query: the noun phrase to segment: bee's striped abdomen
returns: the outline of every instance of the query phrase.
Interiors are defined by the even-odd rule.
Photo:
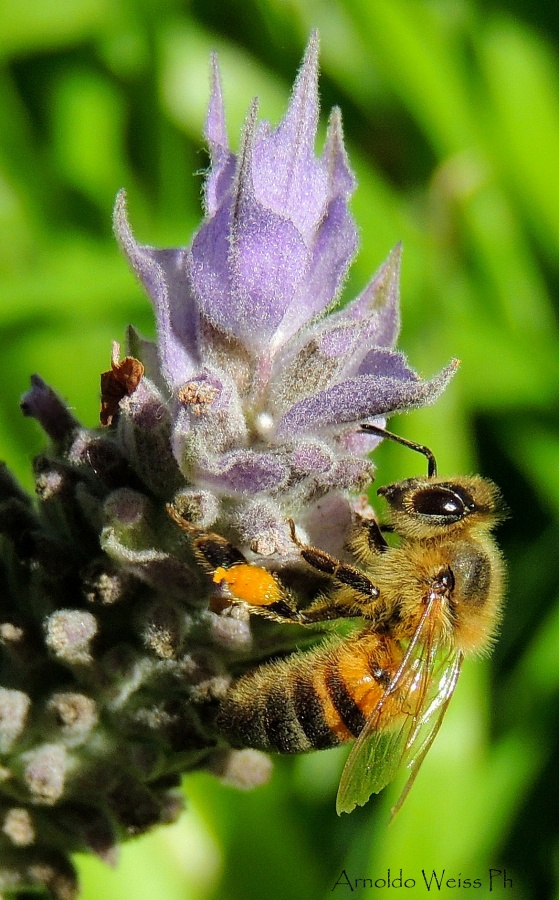
[[[297,653],[285,659],[259,667],[235,681],[221,704],[217,722],[220,731],[233,745],[283,753],[295,753],[330,747],[357,737],[382,695],[400,660],[400,652],[397,644],[372,632],[367,632],[352,639],[323,645],[301,654]]]
[[[293,704],[295,716],[310,745],[304,749],[325,749],[335,745],[339,742],[329,726],[325,716],[323,704],[313,682],[313,672],[298,672],[294,674],[293,693]]]

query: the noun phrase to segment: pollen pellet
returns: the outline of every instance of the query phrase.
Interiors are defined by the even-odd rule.
[[[234,599],[247,602],[255,606],[266,606],[278,602],[282,597],[281,589],[271,574],[263,568],[247,564],[240,564],[227,569],[219,566],[213,574],[213,582],[219,584],[226,583]]]

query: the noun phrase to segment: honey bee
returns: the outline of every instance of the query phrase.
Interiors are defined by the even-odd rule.
[[[455,688],[464,656],[479,654],[490,649],[499,622],[503,595],[503,563],[491,533],[504,511],[497,486],[480,476],[440,478],[432,451],[370,424],[361,429],[396,441],[427,456],[429,473],[380,488],[377,493],[387,501],[389,511],[387,524],[358,518],[348,547],[358,565],[347,564],[298,540],[294,523],[290,523],[292,538],[306,564],[330,578],[331,588],[304,609],[297,609],[294,598],[276,575],[250,562],[234,547],[217,534],[200,534],[194,541],[195,552],[216,583],[224,586],[232,603],[243,603],[254,613],[302,625],[343,618],[358,619],[359,627],[347,636],[327,637],[314,648],[261,664],[234,680],[220,704],[216,721],[217,728],[233,747],[247,747],[283,753],[299,753],[355,740],[339,782],[336,812],[349,812],[386,786],[402,765],[409,768],[409,778],[391,815],[401,806],[438,731]],[[384,535],[394,535],[389,544]]]

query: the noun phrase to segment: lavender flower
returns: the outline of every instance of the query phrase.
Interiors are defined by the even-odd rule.
[[[261,566],[279,570],[299,556],[289,534],[289,517],[314,545],[341,554],[357,494],[368,485],[372,469],[367,454],[379,439],[358,431],[362,421],[384,423],[388,415],[434,402],[454,372],[453,363],[430,381],[421,381],[394,346],[399,330],[398,291],[400,248],[396,248],[356,299],[332,313],[358,239],[347,204],[355,186],[344,149],[340,111],[331,112],[324,152],[316,158],[318,41],[312,37],[285,116],[277,129],[257,119],[256,103],[248,114],[238,156],[229,147],[216,58],[205,133],[212,163],[205,182],[205,220],[188,247],[161,250],[136,242],[128,223],[123,192],[116,201],[115,228],[119,243],[153,303],[157,321],[157,343],[148,342],[129,329],[129,357],[121,361],[115,344],[110,371],[103,376],[102,428],[90,430],[81,425],[54,391],[35,375],[22,403],[23,413],[38,420],[51,442],[35,463],[38,509],[5,470],[0,471],[0,521],[4,598],[0,629],[4,677],[0,691],[0,891],[42,889],[59,898],[73,898],[78,888],[68,853],[86,849],[113,863],[120,840],[178,816],[178,772],[203,766],[245,788],[260,783],[269,773],[267,758],[251,749],[231,751],[213,728],[206,711],[228,689],[231,668],[294,645],[303,630],[260,620],[255,625],[244,610],[211,604],[212,583],[197,563],[189,540],[166,513],[168,503],[196,528],[220,533]]]

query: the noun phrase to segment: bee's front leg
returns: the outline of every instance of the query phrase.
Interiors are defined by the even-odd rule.
[[[359,569],[343,562],[320,549],[301,543],[296,535],[294,522],[289,520],[291,538],[298,548],[304,560],[316,570],[332,577],[334,581],[347,590],[342,590],[324,598],[320,598],[303,614],[305,622],[313,622],[342,617],[350,617],[360,614],[359,607],[368,605],[379,597],[380,591],[371,580]]]

